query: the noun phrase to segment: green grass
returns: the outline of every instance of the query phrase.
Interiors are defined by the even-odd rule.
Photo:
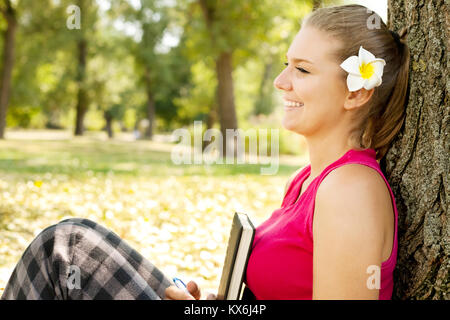
[[[43,174],[48,173],[75,176],[90,172],[104,174],[110,172],[115,174],[136,176],[144,174],[150,176],[186,175],[215,176],[247,174],[260,176],[261,168],[267,168],[270,164],[218,164],[214,163],[210,165],[202,164],[185,164],[177,165],[172,162],[170,152],[153,149],[154,144],[148,141],[126,142],[111,141],[79,140],[53,141],[32,140],[28,141],[0,141],[0,172],[13,172],[23,174]],[[277,175],[286,176],[293,172],[298,166],[279,164]]]
[[[261,175],[260,169],[270,165],[236,165],[176,165],[171,161],[170,148],[174,145],[145,141],[101,140],[87,137],[67,140],[25,140],[21,139],[0,141],[0,294],[13,268],[32,239],[46,227],[68,217],[82,217],[97,221],[117,233],[169,276],[177,275],[187,279],[195,279],[202,288],[213,291],[218,287],[231,220],[235,210],[247,213],[257,225],[269,217],[281,204],[285,184],[289,175],[305,163],[300,161],[297,165],[280,163],[277,175]]]

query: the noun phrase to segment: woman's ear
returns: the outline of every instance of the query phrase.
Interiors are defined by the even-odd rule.
[[[364,88],[362,88],[358,90],[353,92],[348,92],[344,102],[344,108],[349,111],[358,108],[362,106],[368,102],[372,96],[374,92],[374,88],[367,90]]]

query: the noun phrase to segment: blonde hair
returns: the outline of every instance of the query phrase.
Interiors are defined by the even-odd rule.
[[[398,34],[389,30],[385,24],[378,15],[361,5],[348,5],[320,8],[307,15],[303,21],[302,26],[314,27],[340,41],[341,45],[333,54],[333,58],[340,64],[349,57],[358,54],[360,46],[386,61],[382,78],[382,84],[374,89],[374,93],[368,102],[356,112],[354,119],[357,125],[351,132],[351,141],[357,143],[359,148],[374,148],[377,154],[377,160],[383,158],[389,148],[390,144],[403,125],[408,93],[408,89],[410,54],[406,39],[407,28],[403,28]],[[376,15],[379,28],[369,28],[368,23]],[[347,73],[342,69],[342,81],[346,81]]]

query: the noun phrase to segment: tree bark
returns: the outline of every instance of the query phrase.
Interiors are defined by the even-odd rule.
[[[6,117],[11,89],[12,73],[14,63],[15,45],[15,36],[17,28],[17,22],[16,13],[10,2],[11,1],[6,1],[6,6],[2,11],[7,23],[7,27],[3,35],[4,40],[3,45],[2,71],[0,77],[0,127],[0,139],[4,139],[4,135],[6,126]]]
[[[87,91],[85,82],[86,76],[87,45],[87,41],[84,39],[80,39],[78,42],[78,80],[77,78],[78,86],[76,112],[75,135],[78,136],[82,136],[84,132],[84,121],[85,115],[88,109],[88,102]]]
[[[145,74],[144,78],[145,78],[146,89],[147,99],[147,118],[149,122],[147,129],[146,127],[145,138],[146,138],[151,140],[153,136],[154,123],[155,115],[155,103],[154,99],[151,79],[150,75],[150,71],[148,67],[146,67]]]
[[[449,299],[450,239],[448,220],[449,206],[449,158],[450,142],[449,125],[450,117],[448,71],[449,53],[449,18],[448,5],[442,0],[424,2],[417,0],[388,0],[388,25],[390,30],[399,31],[404,25],[408,27],[408,44],[411,53],[410,76],[410,90],[404,126],[393,142],[388,152],[381,162],[382,167],[395,195],[399,215],[398,226],[398,257],[396,269],[394,273],[394,288],[393,299]]]
[[[237,129],[238,126],[235,108],[234,92],[232,74],[232,52],[222,52],[218,57],[216,64],[216,70],[218,82],[217,96],[218,98],[218,112],[223,141],[223,151],[222,155],[226,155],[227,150],[229,150],[229,154],[235,154],[236,148],[232,149],[229,149],[230,143],[236,147],[237,143],[236,138],[232,144],[231,141],[226,139],[226,129]]]

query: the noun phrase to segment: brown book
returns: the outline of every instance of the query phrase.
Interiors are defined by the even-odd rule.
[[[255,230],[254,226],[247,214],[235,212],[233,219],[223,268],[217,296],[217,300],[239,300],[242,294],[241,289],[246,269],[252,246]]]

